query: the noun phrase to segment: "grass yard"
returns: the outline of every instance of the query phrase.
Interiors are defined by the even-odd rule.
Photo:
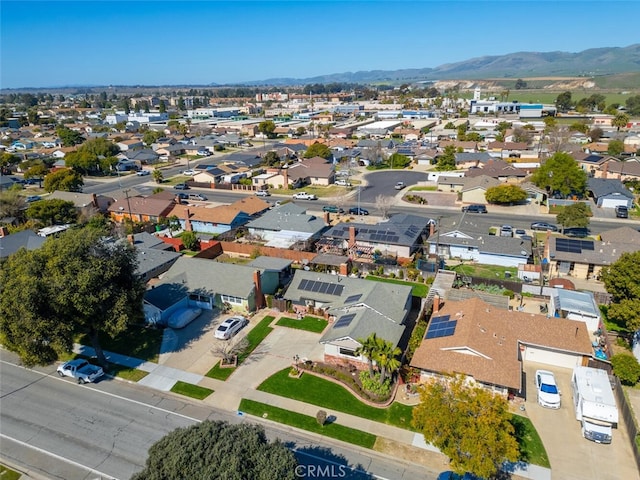
[[[127,330],[119,334],[112,338],[104,334],[100,335],[99,340],[103,350],[109,351],[157,363],[159,358],[159,353],[163,334],[163,330],[134,326],[130,326]],[[82,345],[92,346],[91,341],[88,336],[84,335],[78,340]]]
[[[246,349],[238,355],[238,359],[237,364],[240,365],[266,337],[274,328],[269,325],[276,318],[272,316],[266,316],[248,333],[246,337],[248,344]],[[225,381],[234,372],[237,367],[224,368],[220,367],[220,361],[205,375],[208,377]]]
[[[479,264],[459,264],[461,265],[452,266],[447,269],[454,271],[460,275],[463,275],[495,279],[498,278],[505,278],[504,272],[508,272],[511,274],[511,278],[517,280],[517,267],[506,267],[493,265]]]
[[[139,381],[148,375],[148,372],[141,370],[120,365],[114,364],[110,364],[109,373],[110,374],[116,377],[133,382],[137,382]]]
[[[438,189],[438,187],[434,186],[415,186],[409,188],[409,191],[437,191]]]
[[[310,316],[306,316],[299,320],[287,317],[282,317],[275,325],[296,329],[303,330],[315,333],[319,333],[323,332],[329,322],[321,318]]]
[[[413,430],[411,426],[412,412],[412,407],[397,403],[393,403],[389,408],[378,408],[370,406],[360,401],[343,387],[311,374],[305,373],[299,378],[293,378],[289,376],[289,368],[280,371],[268,378],[259,386],[258,390],[316,405],[320,407],[342,412],[409,430]]]
[[[548,456],[543,444],[534,426],[528,418],[514,414],[512,418],[511,422],[515,429],[515,435],[518,441],[520,450],[520,460],[544,467],[550,468]]]
[[[239,410],[255,416],[316,433],[356,445],[370,449],[374,446],[376,439],[375,435],[334,423],[330,423],[320,426],[314,417],[301,414],[247,399],[242,399],[240,405]]]
[[[15,471],[10,469],[4,465],[0,465],[0,478],[3,480],[17,480],[21,478],[21,474]]]
[[[171,388],[171,392],[176,393],[193,398],[200,400],[202,400],[212,394],[214,391],[208,388],[203,387],[195,385],[180,381],[177,381],[175,385]]]
[[[425,284],[412,282],[396,279],[386,278],[369,275],[365,278],[368,280],[409,286],[413,287],[412,295],[418,297],[425,298],[428,292],[429,286]]]

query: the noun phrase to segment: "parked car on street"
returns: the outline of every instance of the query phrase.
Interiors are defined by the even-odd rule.
[[[255,195],[261,197],[267,197],[272,195],[266,190],[259,190],[255,192]]]
[[[359,207],[353,207],[348,210],[349,214],[356,215],[369,215],[368,209],[367,211],[366,209]]]
[[[136,175],[139,176],[147,176],[151,174],[150,170],[146,170],[144,169],[136,172]]]
[[[346,180],[342,179],[341,179],[334,181],[335,185],[342,186],[351,186],[352,184]]]
[[[588,228],[584,227],[573,227],[569,228],[566,228],[562,231],[565,236],[577,238],[584,238],[589,236],[590,232]]]
[[[227,340],[231,338],[237,334],[241,329],[249,323],[249,320],[243,317],[239,316],[234,316],[227,319],[218,326],[214,334],[215,338],[223,340]]]
[[[99,366],[91,364],[85,359],[76,359],[62,364],[57,367],[57,372],[61,377],[68,376],[76,379],[81,384],[94,382],[96,380],[104,374],[103,369]]]
[[[560,409],[561,404],[560,393],[558,389],[554,374],[552,372],[545,370],[537,370],[535,376],[535,380],[537,392],[538,404],[546,408]]]
[[[197,174],[197,173],[194,169],[183,170],[182,174],[188,176],[193,176]]]
[[[553,232],[557,232],[558,231],[558,227],[556,225],[545,222],[533,222],[530,226],[532,230],[544,231],[549,230]]]
[[[405,184],[404,182],[397,182],[394,187],[396,190],[400,190],[404,189],[406,185]]]
[[[37,195],[31,195],[26,197],[26,202],[29,203],[41,200],[42,199],[41,196]]]
[[[317,198],[315,194],[312,194],[304,192],[298,192],[293,195],[292,198],[296,199],[307,200],[316,200]]]
[[[341,208],[337,206],[333,205],[326,205],[322,207],[323,212],[338,213],[344,213],[344,210]]]
[[[174,189],[179,190],[187,190],[191,188],[185,183],[179,183],[174,186]]]
[[[487,213],[487,210],[485,206],[480,204],[470,204],[472,205],[463,206],[462,208],[462,212],[473,213]]]

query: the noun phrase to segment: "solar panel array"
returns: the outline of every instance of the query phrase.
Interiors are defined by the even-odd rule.
[[[299,288],[301,290],[316,293],[326,294],[338,296],[342,295],[344,285],[330,283],[326,282],[303,279],[300,283]]]
[[[398,242],[399,240],[399,236],[395,234],[387,233],[373,233],[368,237],[372,240],[375,241],[386,242],[384,243],[393,242]]]
[[[590,240],[584,240],[565,238],[556,238],[556,251],[560,252],[575,253],[580,254],[584,251],[594,251],[594,242]]]
[[[425,339],[436,338],[444,337],[453,335],[455,331],[457,323],[457,320],[451,320],[449,315],[440,316],[432,318],[429,324],[425,337]]]
[[[335,328],[345,327],[350,325],[354,318],[355,318],[356,314],[349,314],[339,317],[339,318],[335,324],[334,327]]]
[[[359,300],[362,296],[362,294],[354,294],[356,295],[352,295],[346,298],[344,302],[346,304],[355,302]]]

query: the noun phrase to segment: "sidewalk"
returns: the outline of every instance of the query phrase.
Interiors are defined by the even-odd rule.
[[[109,362],[148,372],[148,375],[137,383],[144,386],[166,392],[170,391],[177,381],[193,384],[212,389],[214,393],[202,401],[205,404],[233,412],[237,412],[241,399],[245,398],[309,416],[314,417],[320,407],[291,399],[260,391],[251,385],[256,383],[242,373],[241,369],[258,370],[264,379],[265,370],[255,363],[240,365],[227,381],[216,380],[205,376],[112,352],[105,351],[105,356]],[[394,446],[404,454],[398,454],[405,460],[425,466],[437,471],[446,469],[447,459],[434,447],[424,442],[422,435],[411,431],[337,411],[326,412],[335,417],[335,423],[373,434],[382,439],[386,445]],[[551,480],[550,469],[522,463],[517,463],[504,468],[514,476],[534,480]],[[272,365],[272,370],[278,371],[283,364],[290,365],[290,357],[274,356],[266,360],[264,353],[261,360],[273,363],[275,357],[277,365]],[[96,355],[94,349],[77,343],[74,347],[74,353],[90,356]]]

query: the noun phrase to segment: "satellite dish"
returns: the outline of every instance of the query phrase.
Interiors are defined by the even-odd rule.
[[[307,265],[306,264],[303,268],[305,271],[309,271],[310,269],[311,268]]]

